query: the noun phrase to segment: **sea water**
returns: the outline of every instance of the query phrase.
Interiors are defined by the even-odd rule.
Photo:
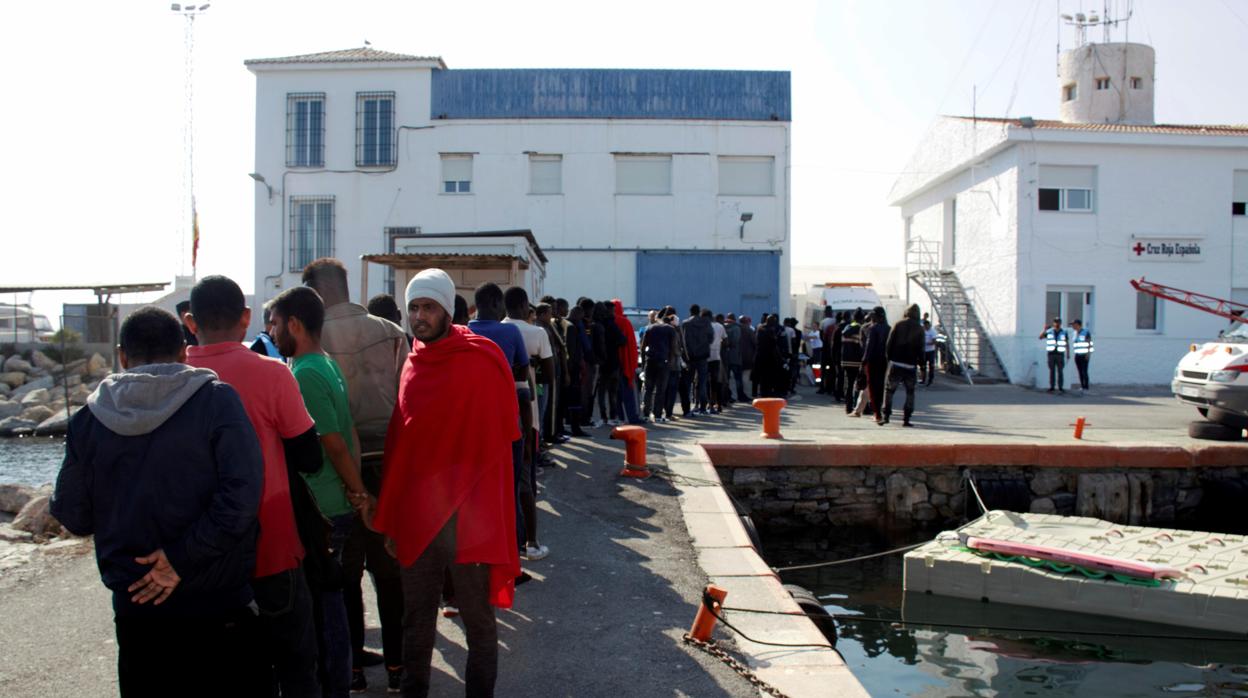
[[[1248,641],[1195,629],[1161,626],[1101,617],[903,592],[902,554],[849,564],[783,573],[782,580],[813,592],[837,620],[837,649],[859,682],[872,696],[1094,696],[1101,698],[1149,696],[1248,696]],[[768,563],[777,566],[843,559],[926,540],[932,536],[915,532],[891,536],[865,529],[835,529],[819,535],[771,536],[763,539]],[[947,627],[935,622],[972,626]]]
[[[64,457],[65,445],[64,438],[48,437],[25,437],[21,438],[0,438],[0,483],[14,483],[33,486],[54,483]]]

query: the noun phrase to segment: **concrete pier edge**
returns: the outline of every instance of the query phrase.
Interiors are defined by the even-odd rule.
[[[667,466],[679,477],[674,478],[683,517],[697,555],[697,561],[710,583],[728,590],[725,606],[796,614],[792,617],[728,612],[725,618],[749,636],[768,642],[803,644],[822,644],[828,641],[786,591],[778,575],[770,569],[753,545],[732,502],[726,494],[707,449],[700,445],[664,444]],[[736,635],[735,641],[748,666],[762,680],[791,696],[869,696],[836,651],[820,648],[785,648],[756,644]],[[754,447],[741,445],[746,452]]]

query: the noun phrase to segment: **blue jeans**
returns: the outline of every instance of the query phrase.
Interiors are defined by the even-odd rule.
[[[621,413],[627,423],[635,423],[640,421],[640,416],[638,412],[637,396],[633,386],[629,385],[627,379],[623,373],[620,372],[618,394],[618,402],[621,403],[623,408]]]
[[[344,698],[348,696],[351,677],[352,657],[349,627],[343,591],[339,590],[321,592],[321,607],[323,619],[322,636],[322,666],[324,673],[323,694],[329,698]],[[330,552],[332,556],[338,563],[342,563],[342,553],[355,521],[357,515],[353,512],[331,518]]]

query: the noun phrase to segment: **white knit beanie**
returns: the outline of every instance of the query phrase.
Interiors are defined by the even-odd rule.
[[[449,316],[454,316],[456,294],[454,282],[445,271],[435,268],[430,268],[420,272],[408,282],[405,293],[406,306],[410,306],[414,298],[429,298],[439,303],[446,311]]]

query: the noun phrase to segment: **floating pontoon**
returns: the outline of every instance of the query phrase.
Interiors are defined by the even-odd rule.
[[[905,555],[904,586],[906,591],[1099,615],[1248,635],[1248,541],[1244,536],[1121,525],[1091,518],[994,511]]]

